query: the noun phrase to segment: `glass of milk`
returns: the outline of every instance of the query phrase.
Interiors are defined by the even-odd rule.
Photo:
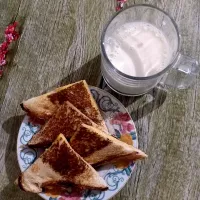
[[[102,34],[101,41],[101,55],[102,62],[101,69],[103,77],[108,86],[115,91],[123,95],[131,96],[144,94],[161,82],[163,84],[173,86],[179,88],[186,88],[194,82],[195,78],[199,71],[198,62],[189,57],[181,55],[179,50],[180,44],[180,35],[176,24],[172,18],[165,12],[155,7],[148,5],[134,5],[119,12],[112,18],[106,26]]]

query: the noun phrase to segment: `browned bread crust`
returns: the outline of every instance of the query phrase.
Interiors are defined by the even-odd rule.
[[[24,172],[20,176],[17,181],[17,182],[21,189],[31,192],[36,193],[42,192],[44,187],[54,184],[61,184],[66,186],[70,184],[86,189],[106,190],[107,186],[105,182],[94,169],[75,152],[71,147],[65,138],[61,133],[54,142],[49,149],[48,149]]]
[[[134,161],[148,157],[145,153],[140,150],[117,139],[94,127],[87,125],[83,124],[78,132],[75,133],[70,140],[70,144],[75,151],[79,154],[89,163],[96,166],[102,165],[110,163],[114,163],[122,160],[125,161],[129,160],[130,161]]]
[[[24,101],[21,104],[22,109],[26,111],[29,115],[41,122],[48,120],[54,113],[64,102],[69,101],[76,107],[84,114],[97,124],[105,129],[107,129],[105,123],[91,94],[88,86],[85,80],[83,80],[78,82],[61,87],[54,90],[50,92],[40,96],[31,98],[31,99]]]
[[[90,125],[95,127],[99,127],[95,123],[82,113],[75,107],[69,102],[67,101],[59,107],[57,111],[48,121],[38,133],[34,135],[30,141],[28,143],[29,146],[34,147],[46,147],[50,146],[55,139],[56,139],[59,134],[60,133],[64,133],[63,134],[66,138],[70,138],[73,134],[79,131],[81,124],[85,124]]]

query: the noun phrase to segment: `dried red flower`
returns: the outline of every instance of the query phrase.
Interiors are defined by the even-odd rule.
[[[117,2],[116,11],[117,11],[121,10],[124,6],[124,4],[128,1],[126,0],[117,0]]]
[[[3,67],[6,63],[6,53],[7,55],[9,45],[14,41],[15,41],[19,38],[19,34],[16,30],[17,24],[17,22],[15,22],[11,24],[6,27],[5,32],[5,38],[4,42],[0,45],[0,78],[3,74]]]

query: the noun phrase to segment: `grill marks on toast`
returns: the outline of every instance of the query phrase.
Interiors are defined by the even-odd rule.
[[[58,186],[67,187],[71,185],[82,188],[87,189],[105,190],[108,188],[105,182],[93,168],[85,161],[84,161],[82,157],[73,150],[65,138],[64,135],[60,134],[50,147],[24,172],[20,175],[17,181],[16,181],[20,188],[26,191],[37,193],[42,192],[45,187],[52,186]]]
[[[71,138],[70,142],[72,146],[76,151],[79,154],[83,157],[86,157],[92,154],[96,151],[100,150],[104,148],[112,143],[109,139],[105,139],[100,136],[101,135],[96,134],[94,136],[94,133],[89,129],[83,125],[82,125],[78,133],[74,135],[75,136]],[[79,142],[77,141],[81,141],[81,145]]]
[[[34,135],[32,139],[28,142],[28,145],[34,147],[46,147],[50,146],[53,141],[55,140],[58,135],[58,133],[63,133],[63,134],[66,138],[70,138],[74,133],[78,132],[82,123],[92,126],[96,126],[97,128],[97,125],[91,121],[88,117],[83,114],[69,102],[65,102],[62,106],[60,106],[58,110],[53,116],[44,126],[38,133]]]
[[[91,106],[90,98],[89,100],[88,97],[88,92],[85,86],[83,81],[82,81],[71,85],[70,87],[63,89],[57,90],[56,93],[53,93],[47,96],[50,100],[51,102],[55,104],[59,104],[62,105],[65,101],[69,101],[74,102],[73,104],[79,109],[80,109],[83,113],[85,109],[82,107],[83,101],[86,108]]]
[[[34,97],[26,101],[24,101],[21,105],[22,109],[26,111],[31,116],[39,120],[40,121],[46,121],[51,118],[53,114],[57,111],[57,109],[67,101],[69,101],[76,107],[84,114],[88,117],[94,122],[103,128],[106,129],[106,127],[103,119],[93,98],[91,94],[88,86],[85,80],[83,80],[75,83],[64,86],[56,89],[50,92],[40,96],[36,97]]]
[[[87,165],[83,165],[83,163],[81,162],[79,157],[74,155],[74,151],[70,148],[69,149],[69,145],[66,145],[66,141],[64,144],[62,137],[58,137],[58,138],[54,143],[47,153],[42,156],[42,160],[44,163],[48,163],[56,172],[60,173],[60,175],[64,175],[74,177],[72,176],[78,175],[84,172],[88,167]]]
[[[104,164],[113,163],[120,161],[133,161],[147,157],[145,153],[140,150],[117,139],[94,127],[93,127],[83,124],[80,129],[80,131],[73,135],[73,136],[70,141],[70,144],[75,151],[79,154],[89,163],[95,166],[104,165]]]

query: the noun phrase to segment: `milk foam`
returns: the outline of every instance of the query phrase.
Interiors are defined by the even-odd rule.
[[[170,47],[166,37],[159,29],[152,25],[148,23],[140,22],[130,22],[132,23],[127,23],[120,27],[114,32],[110,35],[106,36],[104,44],[105,45],[105,49],[109,59],[114,66],[120,71],[124,73],[132,76],[143,77],[149,76],[157,73],[161,71],[169,64],[172,57],[172,51]]]

